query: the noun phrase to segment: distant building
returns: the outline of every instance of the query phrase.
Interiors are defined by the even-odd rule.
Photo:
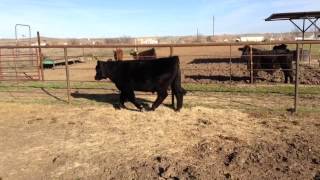
[[[317,35],[315,34],[312,35],[308,37],[305,37],[304,40],[320,40],[320,34]],[[297,41],[301,40],[300,41],[304,39],[301,37],[295,37],[296,42]]]
[[[258,35],[253,35],[249,36],[242,36],[236,39],[237,42],[262,42],[266,40],[264,36]]]
[[[159,41],[157,39],[149,38],[139,38],[141,39],[136,39],[136,43],[139,44],[159,44]]]
[[[47,46],[47,43],[46,42],[42,42],[41,41],[40,46]],[[38,46],[38,43],[32,43],[31,46]]]

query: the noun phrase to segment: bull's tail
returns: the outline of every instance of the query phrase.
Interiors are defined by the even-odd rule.
[[[172,104],[173,108],[175,107],[174,104],[174,96],[175,96],[177,100],[177,104],[176,111],[178,111],[182,108],[183,102],[183,96],[188,92],[183,88],[181,86],[181,72],[179,62],[179,58],[177,64],[176,68],[177,72],[175,77],[171,85],[172,93]]]

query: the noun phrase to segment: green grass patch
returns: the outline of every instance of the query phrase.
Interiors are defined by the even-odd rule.
[[[213,84],[195,84],[189,83],[191,84],[183,84],[183,86],[186,90],[190,91],[211,92],[219,92],[240,93],[246,93],[263,94],[272,93],[288,95],[294,95],[294,91],[295,89],[294,85],[235,85]],[[320,95],[320,86],[304,86],[300,85],[299,88],[299,93],[302,94],[307,94]]]
[[[295,89],[294,85],[237,85],[215,84],[204,84],[186,83],[182,85],[187,91],[208,92],[215,92],[238,93],[243,93],[264,94],[273,93],[277,94],[290,95],[294,95],[294,89]],[[9,82],[0,82],[0,90],[5,91],[16,90],[27,91],[31,89],[43,88],[48,89],[66,89],[67,87],[66,82],[45,82],[38,81],[34,82],[21,82],[17,83]],[[113,83],[107,82],[74,82],[69,85],[73,89],[116,89]],[[303,94],[320,95],[320,86],[303,85],[299,85],[299,94]]]
[[[31,81],[29,82],[0,82],[0,89],[3,90],[12,90],[17,89],[24,90],[41,88],[50,89],[66,89],[67,87],[67,83],[65,82],[47,82],[35,81]],[[103,83],[99,82],[73,82],[69,84],[72,89],[94,89],[107,88],[111,89],[116,87],[111,83],[107,82]]]

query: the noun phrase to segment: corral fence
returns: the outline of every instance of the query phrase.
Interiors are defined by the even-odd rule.
[[[296,57],[293,63],[295,65],[290,69],[284,69],[287,71],[293,71],[295,78],[293,92],[293,103],[292,110],[296,112],[298,108],[299,88],[301,73],[301,67],[304,67],[305,73],[308,74],[309,68],[320,69],[320,41],[291,41],[287,42],[240,43],[172,44],[142,45],[68,45],[26,46],[0,46],[0,81],[3,86],[1,92],[15,92],[22,93],[25,87],[20,84],[26,82],[42,82],[63,83],[67,86],[58,89],[65,92],[67,97],[66,103],[71,101],[70,95],[72,90],[77,91],[80,89],[105,89],[105,85],[90,85],[90,83],[98,83],[94,80],[96,60],[107,60],[113,58],[113,50],[116,48],[123,48],[125,53],[124,60],[134,59],[129,54],[129,50],[136,49],[141,50],[149,48],[156,48],[158,57],[162,57],[178,55],[181,61],[181,67],[183,74],[183,82],[198,84],[213,84],[217,82],[220,84],[234,86],[237,88],[243,88],[235,85],[239,82],[249,86],[253,86],[259,83],[259,78],[254,76],[254,72],[263,70],[268,71],[274,71],[274,69],[254,69],[254,57],[262,55],[255,55],[252,49],[257,48],[265,50],[271,50],[274,45],[284,44],[288,45],[289,49],[297,51]],[[318,75],[311,75],[311,79],[303,79],[303,84],[311,84],[318,85],[320,84]],[[241,54],[239,48],[246,45],[250,46],[250,52],[246,61]],[[275,80],[271,77],[266,75],[264,79],[271,78],[266,85],[272,86],[281,84],[284,78]],[[44,88],[36,84],[30,86],[44,90]],[[28,95],[39,92],[27,91]],[[267,56],[279,56],[276,54],[268,54]],[[48,91],[46,94],[51,95]],[[258,80],[256,83],[254,79]]]

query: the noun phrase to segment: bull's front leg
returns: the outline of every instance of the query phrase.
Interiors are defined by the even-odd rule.
[[[128,93],[128,97],[129,101],[133,103],[139,110],[139,111],[143,111],[141,110],[143,109],[141,104],[136,101],[135,95],[133,90],[130,90]]]
[[[154,111],[164,100],[168,95],[167,91],[167,87],[164,91],[158,91],[157,94],[157,98],[153,104],[152,105],[151,110]]]
[[[126,94],[122,91],[121,90],[120,97],[120,108],[126,108],[124,103],[126,102],[127,98]]]

